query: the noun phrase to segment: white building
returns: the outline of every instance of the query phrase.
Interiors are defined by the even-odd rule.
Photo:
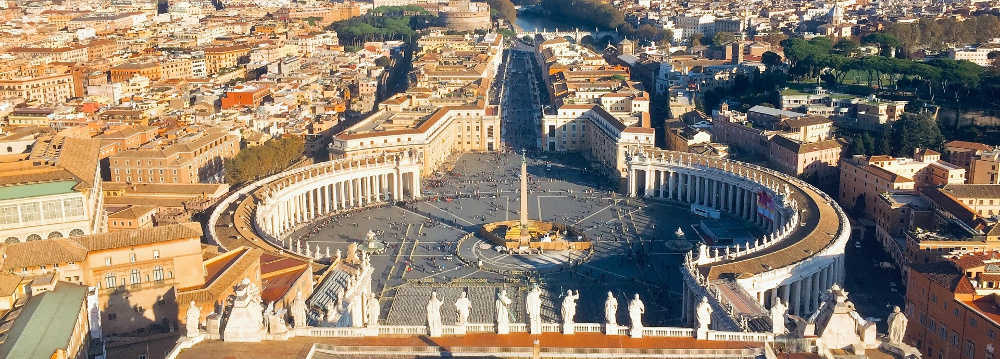
[[[96,140],[60,137],[38,141],[34,146],[30,155],[23,160],[0,164],[0,235],[6,243],[93,234],[105,230],[106,216],[103,211],[103,197],[98,162],[99,145]]]

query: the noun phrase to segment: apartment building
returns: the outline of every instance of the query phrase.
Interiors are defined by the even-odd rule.
[[[897,158],[883,155],[866,157],[858,155],[851,158],[846,158],[840,161],[840,182],[839,201],[851,209],[859,210],[871,219],[879,194],[897,190],[912,190],[918,187],[938,186],[948,184],[960,184],[965,182],[965,170],[941,160],[939,153],[926,149],[917,149],[913,158]]]
[[[240,135],[215,127],[201,129],[194,129],[190,132],[182,133],[175,138],[152,142],[137,149],[120,152],[109,157],[109,166],[111,178],[116,182],[139,183],[199,183],[220,182],[224,176],[223,163],[225,159],[233,157],[240,151]]]
[[[158,81],[163,77],[162,74],[161,63],[154,61],[148,62],[123,64],[112,68],[110,71],[110,77],[112,82],[125,82],[136,76],[142,76],[152,81]]]
[[[967,182],[971,184],[1000,184],[1000,152],[1000,148],[995,147],[980,143],[956,140],[945,143],[943,153],[945,159],[954,164],[965,168],[967,172]]]
[[[916,264],[911,267],[907,283],[906,304],[905,312],[910,320],[904,340],[917,348],[928,358],[971,359],[988,359],[995,358],[1000,345],[1000,287],[1000,252],[993,251],[946,257],[934,263]]]
[[[205,63],[207,74],[215,74],[224,69],[234,67],[242,61],[247,61],[251,50],[250,46],[244,45],[232,45],[228,46],[209,47],[204,50],[205,56]]]
[[[10,76],[0,77],[0,97],[8,97],[19,98],[25,101],[43,104],[58,104],[78,95],[76,87],[77,83],[73,74],[68,72],[59,72],[53,71],[36,75]]]

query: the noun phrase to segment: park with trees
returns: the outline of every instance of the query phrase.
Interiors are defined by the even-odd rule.
[[[415,41],[418,30],[436,25],[438,18],[425,9],[415,5],[405,6],[384,6],[376,8],[364,15],[333,23],[328,27],[337,32],[341,44],[350,49],[360,49],[364,42],[375,41],[401,40],[408,42]]]

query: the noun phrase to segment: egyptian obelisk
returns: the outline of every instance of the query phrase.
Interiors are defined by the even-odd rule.
[[[527,201],[527,195],[528,189],[527,184],[526,161],[526,156],[524,151],[522,151],[522,160],[520,178],[520,218],[519,222],[520,232],[520,236],[519,240],[521,245],[526,246],[530,240],[530,234],[528,230]]]

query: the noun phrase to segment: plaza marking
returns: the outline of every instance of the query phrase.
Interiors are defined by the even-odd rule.
[[[596,215],[601,212],[602,212],[615,205],[616,204],[612,203],[607,206],[589,215],[578,221],[573,224],[574,226]]]
[[[427,205],[433,208],[443,212],[449,215],[450,215],[456,219],[460,220],[468,224],[469,225],[475,225],[475,224],[465,219],[440,208],[433,205],[429,203],[424,203]]]
[[[550,195],[548,196],[537,196],[536,199],[538,210],[538,220],[543,220],[541,203],[541,199],[544,198],[565,198],[569,196],[563,195]]]

